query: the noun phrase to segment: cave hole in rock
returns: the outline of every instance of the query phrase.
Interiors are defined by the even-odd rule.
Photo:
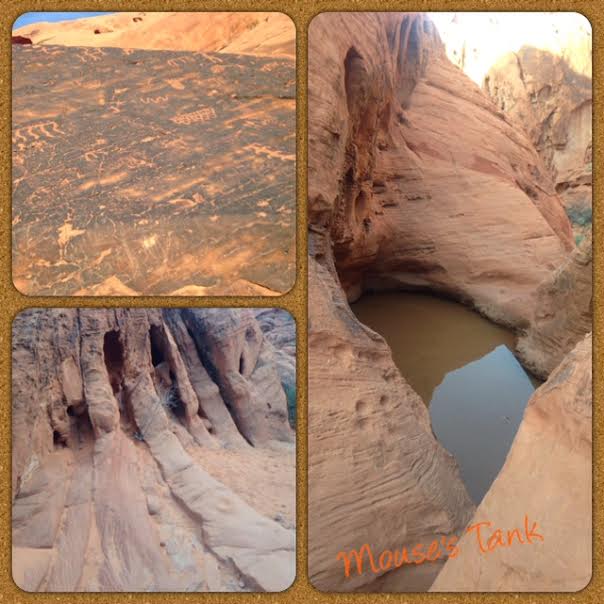
[[[117,395],[121,391],[123,383],[123,375],[124,353],[119,331],[112,330],[104,334],[103,349],[104,359],[109,379],[114,395]]]
[[[106,333],[104,337],[103,350],[105,363],[111,387],[114,395],[118,403],[120,414],[120,425],[125,432],[130,433],[135,430],[135,425],[134,414],[131,408],[128,394],[124,386],[124,350],[119,330],[111,330]]]
[[[350,196],[350,192],[355,188],[354,168],[351,166],[347,171],[344,178],[343,183],[343,187],[344,193],[348,196]]]
[[[358,193],[358,186],[355,179],[354,165],[351,165],[345,173],[344,177],[341,182],[340,202],[346,217],[346,222],[350,223],[355,216],[355,206],[354,201]],[[334,252],[336,256],[347,253],[347,246],[345,240],[342,249],[338,243],[339,236],[344,233],[334,233]],[[354,157],[350,162],[354,163]]]
[[[363,177],[367,176],[367,170],[369,163],[365,160],[373,155],[372,144],[376,127],[381,127],[378,121],[380,117],[379,112],[385,109],[379,100],[373,97],[372,92],[376,76],[371,79],[364,60],[355,48],[351,47],[348,51],[344,61],[344,79],[347,107],[350,118],[351,127],[349,143],[349,154],[353,154],[354,158],[364,158],[362,172]]]
[[[166,360],[163,348],[163,334],[159,327],[152,325],[149,332],[151,347],[152,366],[156,367]]]
[[[182,400],[176,376],[169,364],[169,356],[165,349],[168,345],[166,334],[163,329],[156,325],[151,325],[149,333],[152,365],[156,370],[156,388],[162,404],[167,411],[172,413],[180,420],[186,420],[186,411],[184,403]]]
[[[475,503],[479,504],[503,465],[523,416],[527,402],[540,383],[525,370],[514,355],[515,337],[512,332],[491,322],[473,310],[455,301],[422,293],[391,292],[387,293],[368,293],[350,307],[361,322],[383,336],[391,349],[394,361],[403,377],[428,405],[434,434],[443,447],[455,457],[468,492]],[[382,392],[376,394],[376,406],[390,394]]]
[[[57,429],[53,430],[53,444],[55,449],[59,448],[63,448],[67,446],[67,444],[65,436],[61,434]]]
[[[171,369],[169,373],[171,381],[171,385],[168,391],[168,401],[169,407],[176,417],[182,420],[186,420],[186,409],[181,397],[176,378]]]
[[[77,445],[93,440],[94,433],[92,423],[88,412],[88,408],[86,404],[81,404],[76,407],[71,404],[67,409],[67,414],[69,418],[70,426],[70,440],[75,437]]]

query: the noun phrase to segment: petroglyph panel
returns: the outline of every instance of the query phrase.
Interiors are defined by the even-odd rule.
[[[31,295],[165,295],[198,292],[208,295],[261,295],[287,292],[295,281],[295,68],[293,60],[228,54],[25,45],[13,45],[13,278],[18,290]]]

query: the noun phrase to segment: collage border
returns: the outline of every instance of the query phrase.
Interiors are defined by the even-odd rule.
[[[2,298],[0,325],[0,478],[4,486],[0,500],[0,604],[9,602],[76,603],[134,602],[139,604],[193,602],[222,602],[229,604],[243,601],[341,604],[347,602],[369,604],[383,601],[425,603],[443,601],[454,603],[485,602],[500,603],[512,601],[598,603],[604,601],[604,583],[601,576],[604,551],[600,527],[604,519],[602,506],[594,505],[594,526],[593,541],[594,565],[592,582],[577,594],[553,593],[517,594],[509,593],[473,594],[344,594],[319,592],[308,582],[307,563],[307,403],[307,304],[308,300],[306,207],[307,185],[307,34],[310,21],[320,12],[333,11],[579,11],[592,23],[594,76],[593,81],[593,147],[595,171],[594,178],[594,199],[600,200],[602,189],[599,169],[602,146],[601,124],[601,63],[604,38],[604,14],[600,2],[587,0],[548,1],[512,0],[427,1],[301,0],[215,0],[209,1],[175,0],[170,3],[154,0],[119,3],[114,1],[90,0],[83,2],[60,0],[45,3],[39,0],[5,0],[1,10],[0,71],[0,235],[0,294]],[[297,326],[297,576],[293,586],[281,593],[25,593],[12,582],[10,545],[11,533],[11,427],[10,371],[12,319],[23,309],[35,307],[189,307],[281,307],[294,315]],[[297,71],[297,235],[296,284],[291,291],[279,297],[169,297],[165,296],[103,297],[25,296],[13,287],[11,272],[11,54],[10,33],[14,19],[22,13],[41,10],[166,11],[277,11],[289,15],[296,25]],[[602,220],[602,207],[594,203],[594,400],[600,401],[604,368],[598,349],[602,334],[602,279],[595,269],[601,261],[604,245],[598,236]],[[604,454],[600,438],[604,432],[604,419],[595,411],[593,457],[596,463]],[[594,463],[593,503],[601,501],[602,464]]]

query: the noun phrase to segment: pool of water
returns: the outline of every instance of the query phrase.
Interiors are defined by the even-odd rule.
[[[391,347],[394,360],[404,377],[429,406],[434,433],[443,446],[455,456],[468,491],[475,503],[479,503],[502,467],[519,425],[527,402],[538,383],[526,372],[512,353],[514,337],[510,331],[492,323],[477,313],[455,302],[427,295],[407,293],[379,293],[365,296],[351,307],[359,320],[383,336]]]

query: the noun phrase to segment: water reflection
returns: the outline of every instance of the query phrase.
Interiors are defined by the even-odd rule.
[[[434,433],[443,446],[454,455],[459,465],[464,482],[472,499],[478,504],[496,477],[504,462],[520,423],[527,402],[534,390],[534,386],[524,370],[510,350],[505,345],[501,345],[481,358],[447,374],[442,382],[435,390],[430,403],[430,411]]]
[[[351,308],[361,321],[385,337],[392,350],[394,360],[404,377],[430,407],[433,429],[437,438],[457,459],[464,482],[473,500],[479,503],[497,475],[504,462],[522,417],[526,404],[536,386],[513,354],[514,337],[511,332],[490,322],[475,312],[457,303],[426,295],[405,293],[383,293],[365,296]]]
[[[477,313],[458,303],[427,295],[398,292],[366,295],[351,307],[360,321],[383,336],[391,348],[394,360],[404,377],[428,405],[431,399],[434,389],[442,382],[446,374],[484,356],[502,343],[513,349],[514,337],[511,332],[486,320]]]

